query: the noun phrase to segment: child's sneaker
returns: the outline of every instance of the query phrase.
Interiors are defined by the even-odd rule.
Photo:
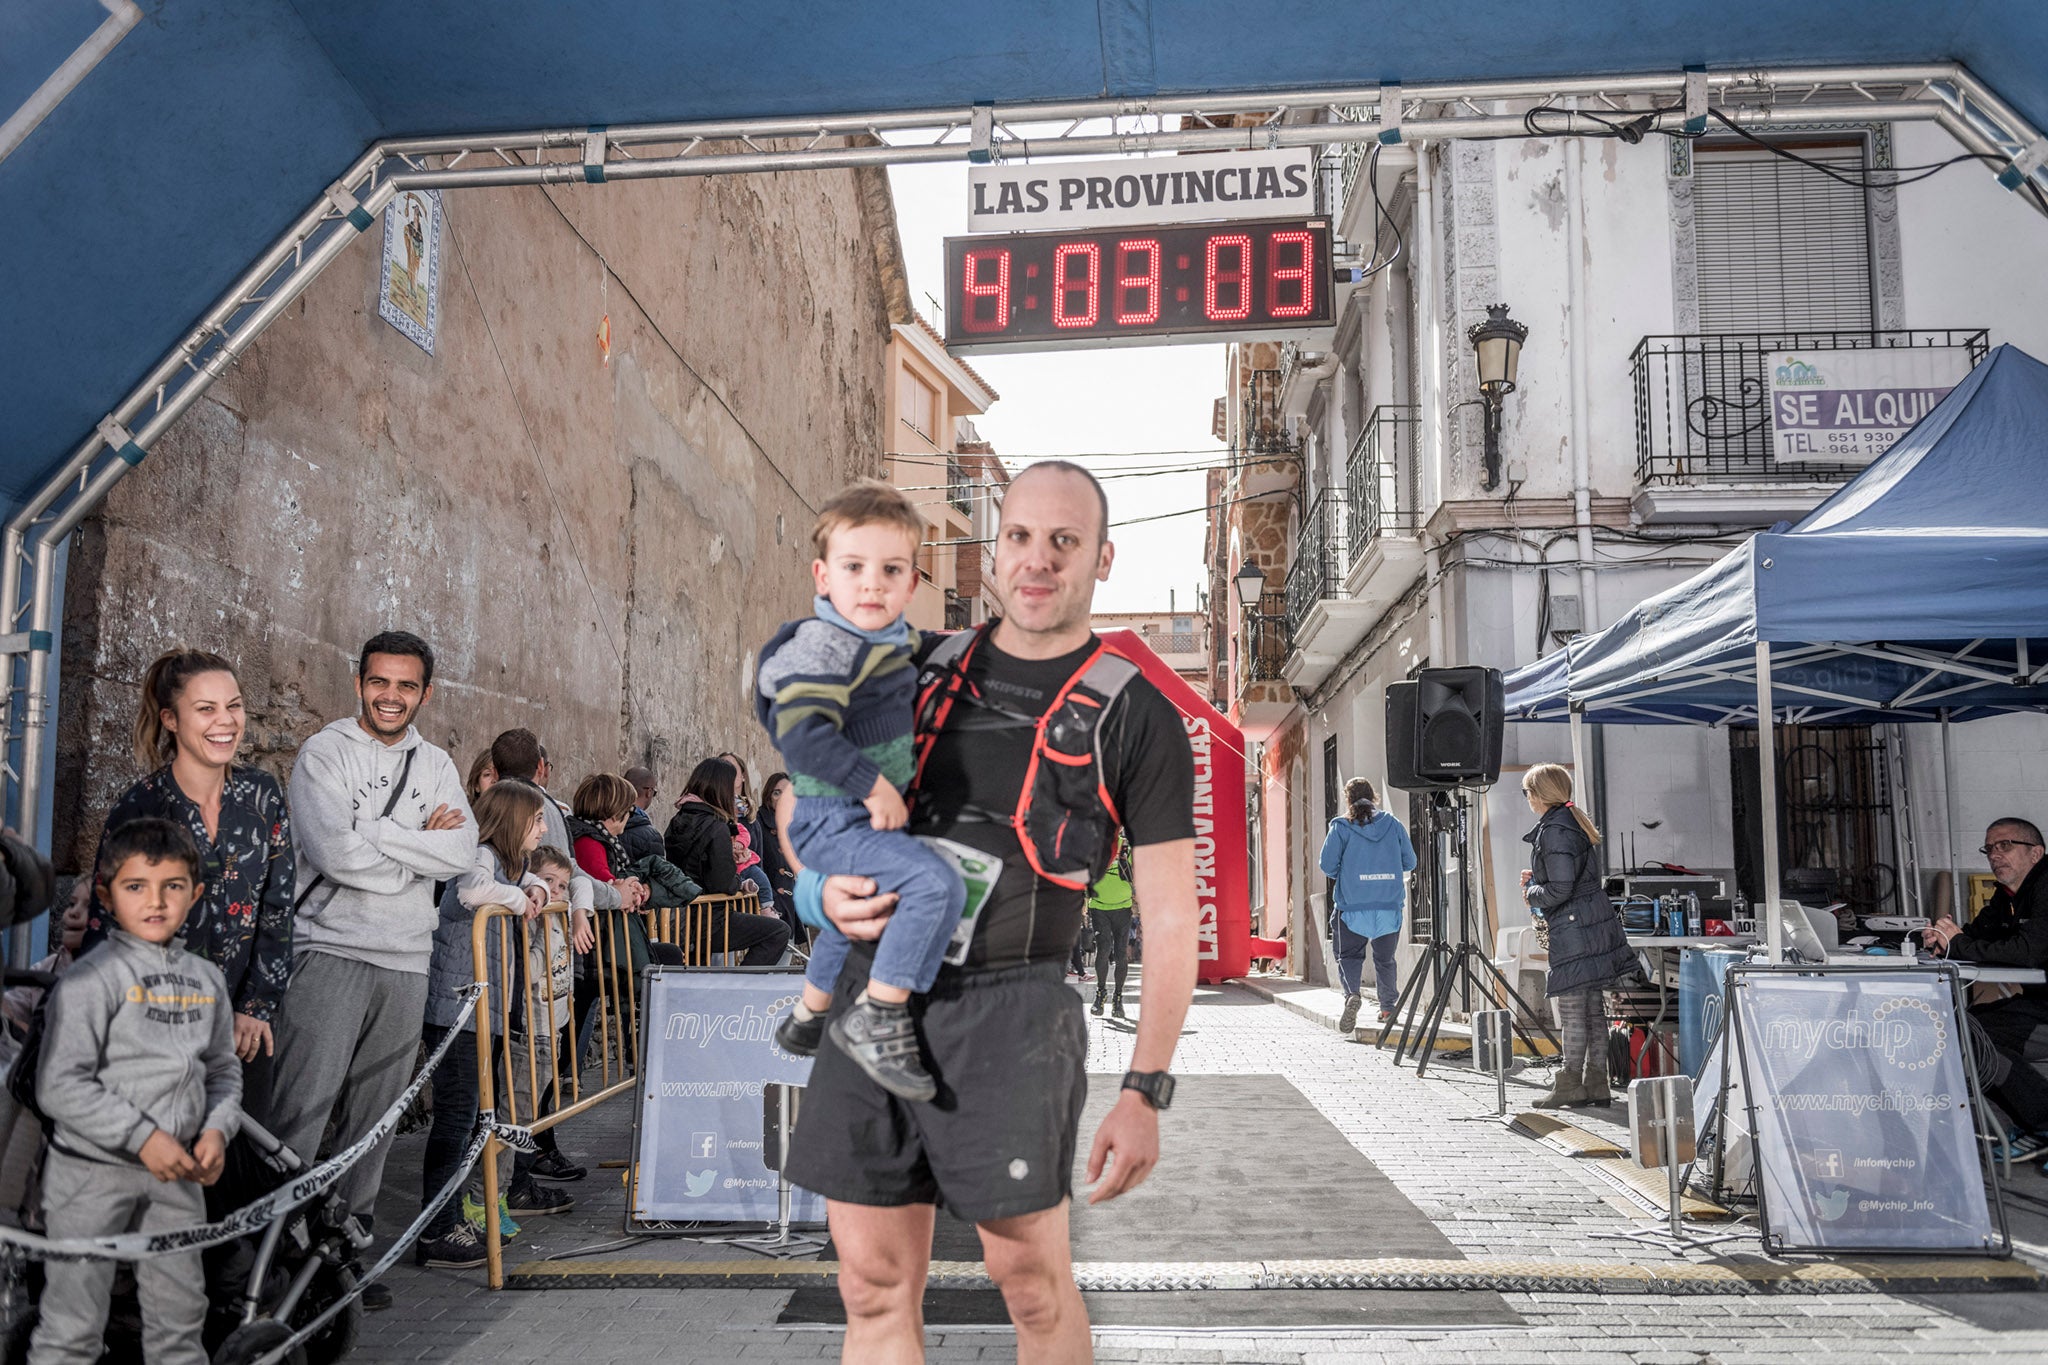
[[[812,1057],[822,1043],[826,1028],[826,1017],[822,1014],[814,1014],[808,1019],[801,1018],[793,1010],[778,1027],[775,1036],[776,1045],[793,1056]]]
[[[459,1221],[440,1236],[422,1238],[415,1247],[415,1263],[425,1267],[462,1269],[475,1268],[486,1263],[486,1250],[475,1229],[467,1222]]]
[[[833,1040],[872,1080],[896,1096],[913,1101],[930,1101],[936,1096],[937,1085],[921,1064],[916,1028],[906,1005],[885,1005],[863,997],[830,1024],[828,1031]]]
[[[520,1235],[520,1225],[511,1217],[505,1195],[500,1194],[497,1204],[500,1243],[509,1243]],[[461,1205],[463,1218],[480,1236],[484,1232],[483,1207],[480,1200],[471,1192],[465,1191]]]

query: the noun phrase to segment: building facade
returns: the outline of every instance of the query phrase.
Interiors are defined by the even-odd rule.
[[[2048,355],[2048,286],[2019,263],[2040,258],[2048,225],[1972,165],[1896,188],[1888,169],[1937,162],[1961,151],[1934,126],[1869,124],[1776,130],[1771,148],[1735,138],[1457,141],[1384,147],[1376,167],[1355,148],[1330,155],[1338,235],[1371,273],[1341,299],[1337,327],[1317,343],[1231,347],[1222,415],[1234,453],[1212,496],[1211,573],[1234,584],[1212,592],[1218,686],[1260,753],[1249,808],[1265,933],[1292,926],[1296,971],[1320,977],[1323,891],[1314,858],[1346,777],[1385,778],[1384,689],[1427,665],[1524,666],[1707,566],[1750,533],[1810,511],[1861,466],[1785,455],[1772,443],[1765,356],[1895,348],[1926,352],[1959,375],[2000,341]],[[2048,721],[2013,717],[1956,729],[1957,800],[1945,799],[1935,726],[1785,732],[1778,755],[1784,864],[1836,873],[1840,897],[1859,909],[1899,911],[1935,890],[1899,878],[1909,839],[1923,865],[1981,871],[1972,851],[1999,810],[2034,811]],[[1585,777],[1612,869],[1659,861],[1727,872],[1754,897],[1759,856],[1755,730],[1593,726]],[[1475,938],[1528,921],[1516,887],[1530,818],[1517,777],[1536,761],[1572,762],[1565,726],[1509,723],[1502,780],[1467,812]],[[1501,303],[1529,329],[1492,453],[1469,331]],[[1409,940],[1458,928],[1429,924],[1432,885],[1458,904],[1455,855],[1431,846],[1427,806],[1396,791],[1387,805],[1409,822],[1423,863]]]
[[[1096,612],[1090,620],[1093,631],[1127,630],[1136,633],[1155,654],[1200,696],[1209,697],[1213,651],[1209,635],[1210,620],[1205,613],[1178,610],[1172,604],[1163,612]]]
[[[64,871],[86,865],[111,798],[138,775],[128,749],[142,675],[151,658],[174,643],[215,650],[237,663],[248,709],[247,757],[280,774],[315,728],[352,712],[356,650],[375,631],[402,627],[426,636],[440,657],[421,729],[463,764],[500,729],[528,725],[544,739],[563,782],[637,761],[653,765],[666,799],[700,758],[734,748],[761,774],[774,755],[746,700],[755,653],[779,622],[810,610],[809,529],[819,504],[849,479],[883,474],[894,414],[876,398],[903,293],[888,185],[881,170],[661,180],[612,185],[468,190],[443,197],[433,303],[431,350],[380,318],[379,232],[366,233],[186,416],[80,531],[67,565],[53,850]]]
[[[926,541],[920,553],[918,589],[905,616],[919,630],[956,629],[975,622],[982,593],[982,531],[999,477],[987,471],[1001,466],[973,427],[971,418],[987,411],[999,396],[967,364],[947,351],[940,333],[915,312],[894,322],[888,347],[885,426],[889,441],[889,477],[909,495],[928,522]],[[963,565],[969,573],[965,589],[960,578]]]

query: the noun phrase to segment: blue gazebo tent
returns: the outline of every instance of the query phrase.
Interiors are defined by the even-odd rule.
[[[1761,724],[1767,750],[1771,725],[1960,720],[2019,710],[2048,710],[2048,487],[2039,458],[2048,424],[2048,366],[2010,345],[1998,347],[1888,452],[1796,525],[1758,534],[1704,572],[1640,604],[1607,628],[1509,676],[1507,687],[1510,719],[1610,723]],[[1773,950],[1781,945],[1776,889],[1775,790],[1768,763],[1764,783],[1766,880]]]

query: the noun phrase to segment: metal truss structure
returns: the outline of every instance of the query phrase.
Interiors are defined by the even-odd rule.
[[[0,552],[0,663],[5,665],[6,794],[26,837],[38,838],[41,775],[48,739],[56,558],[66,538],[158,440],[403,190],[615,182],[693,176],[955,162],[1515,137],[1597,135],[1697,134],[1717,117],[1745,129],[1833,121],[1934,121],[1992,165],[2007,188],[2048,195],[2048,139],[1959,64],[1827,68],[1768,68],[1539,80],[1444,83],[957,108],[392,139],[370,146],[107,415],[7,524]],[[1540,127],[1524,117],[1541,109]]]

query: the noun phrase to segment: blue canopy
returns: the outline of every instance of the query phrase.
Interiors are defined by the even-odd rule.
[[[2048,367],[2008,344],[1999,347],[1886,453],[1793,528],[1757,534],[1711,568],[1639,605],[1608,628],[1513,674],[1507,679],[1509,716],[1520,720],[1564,720],[1575,705],[1589,722],[1713,724],[1756,721],[1756,644],[1772,642],[1773,711],[1783,720],[1808,724],[1969,718],[2003,711],[2048,709],[2048,485],[2040,461],[2042,432],[2048,429]]]
[[[0,166],[0,415],[0,506],[42,482],[261,251],[373,141],[390,136],[1049,101],[1442,81],[1676,71],[1682,67],[1961,61],[2038,127],[2048,127],[2048,9],[2036,1],[1816,0],[1700,6],[1609,0],[1546,8],[1505,0],[1419,7],[1401,0],[1281,0],[1256,7],[1220,0],[1011,0],[998,4],[905,0],[885,5],[839,0],[437,0],[433,1],[142,0],[143,18]],[[99,0],[0,0],[0,117],[18,108],[108,17]]]

